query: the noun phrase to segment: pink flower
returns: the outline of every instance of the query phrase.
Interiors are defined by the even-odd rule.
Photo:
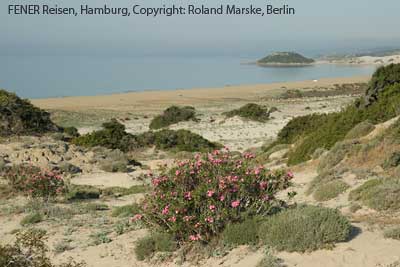
[[[165,206],[163,210],[162,209],[162,214],[165,215],[169,213],[169,205]]]
[[[211,205],[210,204],[209,209],[214,212],[216,208],[216,206],[215,205]]]
[[[287,174],[288,177],[292,179],[294,176],[293,172],[289,171]]]
[[[220,151],[218,150],[214,150],[213,153],[215,155],[219,155],[220,153]]]
[[[201,239],[201,235],[199,234],[195,234],[197,235],[190,235],[189,238],[190,241],[197,241]]]
[[[257,167],[254,171],[255,175],[259,175],[260,173],[260,169],[258,168]]]
[[[207,196],[210,197],[212,197],[213,196],[215,192],[212,190],[208,190],[207,192]]]
[[[181,172],[178,170],[177,169],[175,173],[177,177],[179,175],[180,175]]]
[[[263,190],[267,187],[268,183],[264,181],[262,181],[262,183],[261,181],[259,185],[261,190]]]
[[[220,198],[219,198],[221,202],[225,200],[225,196],[223,195],[221,195]]]
[[[209,223],[213,223],[214,221],[215,220],[211,217],[207,217],[206,216],[205,221]]]
[[[141,214],[137,214],[133,216],[135,217],[132,218],[132,222],[133,220],[134,222],[142,219],[143,217],[143,215]]]
[[[191,192],[185,192],[184,194],[184,198],[187,200],[191,200],[192,199],[192,195]]]
[[[177,217],[173,216],[169,218],[168,221],[172,222],[176,222],[176,218]]]
[[[154,187],[157,187],[160,183],[161,182],[160,179],[156,178],[152,180],[152,183]]]
[[[192,216],[184,216],[183,219],[186,223],[187,222],[191,220],[192,218]]]
[[[240,200],[236,200],[232,202],[231,205],[234,209],[235,208],[239,206],[240,204]]]

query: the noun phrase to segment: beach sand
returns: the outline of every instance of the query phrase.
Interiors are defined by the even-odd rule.
[[[215,103],[236,100],[254,100],[282,91],[282,89],[297,89],[319,87],[327,87],[336,84],[352,83],[367,82],[371,76],[356,76],[358,77],[336,78],[328,78],[315,81],[311,80],[305,81],[249,85],[227,86],[220,88],[204,88],[182,89],[163,91],[150,91],[123,93],[118,94],[94,96],[65,97],[59,98],[37,99],[31,100],[33,104],[44,109],[79,110],[96,109],[125,110],[157,110],[165,108],[165,106],[173,104],[190,105]]]

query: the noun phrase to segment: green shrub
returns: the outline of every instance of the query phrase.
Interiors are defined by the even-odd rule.
[[[400,152],[393,152],[388,159],[387,158],[383,164],[383,168],[385,169],[394,168],[400,165]]]
[[[155,240],[151,237],[153,236],[146,236],[146,237],[139,239],[136,244],[134,251],[137,259],[140,261],[151,258],[155,251]]]
[[[4,90],[0,90],[0,136],[19,135],[28,135],[43,134],[49,132],[57,132],[61,129],[51,121],[49,113],[34,106],[27,100],[22,99],[13,93],[8,92]]]
[[[16,239],[15,243],[3,246],[4,245],[0,245],[0,266],[19,267],[83,267],[87,265],[83,262],[78,263],[71,260],[69,262],[58,265],[53,265],[47,255],[48,249],[45,243],[46,239],[45,236],[46,232],[44,230],[34,229],[30,229],[23,232],[19,232]]]
[[[400,227],[396,227],[394,228],[388,229],[384,231],[384,236],[385,238],[389,238],[393,239],[400,240]]]
[[[280,251],[297,252],[313,251],[317,249],[324,248],[337,242],[343,242],[350,236],[351,226],[346,218],[342,216],[338,210],[314,206],[300,206],[300,207],[289,209],[267,218],[265,222],[260,227],[259,235],[261,240],[267,245],[272,247]]]
[[[137,259],[141,261],[151,258],[155,252],[172,252],[176,250],[177,244],[173,238],[170,234],[162,233],[155,233],[138,240],[135,247],[135,252]]]
[[[120,172],[127,172],[128,170],[127,161],[119,161],[107,160],[103,160],[100,164],[100,169],[107,172],[113,172],[111,173]]]
[[[228,151],[221,151],[217,150],[212,153],[197,155],[192,159],[179,162],[172,169],[163,172],[158,176],[152,178],[153,192],[145,198],[143,205],[144,220],[152,226],[157,225],[163,230],[173,234],[180,241],[191,241],[202,240],[207,241],[214,236],[220,234],[227,224],[238,222],[249,216],[263,215],[267,214],[273,209],[281,206],[282,202],[275,198],[278,191],[286,189],[290,186],[293,175],[282,170],[270,171],[261,166],[257,166],[252,153],[245,153],[239,156]]]
[[[363,208],[362,207],[362,206],[357,203],[352,203],[350,207],[349,206],[349,211],[352,213],[354,213]]]
[[[329,200],[335,198],[345,191],[349,188],[349,185],[344,182],[340,180],[337,180],[321,185],[315,189],[313,196],[314,196],[314,199],[320,202]]]
[[[77,137],[72,140],[72,144],[73,143],[80,146],[89,147],[89,148],[98,146],[107,148],[112,149],[118,149],[125,152],[132,150],[139,146],[134,135],[130,134],[125,131],[125,126],[117,121],[115,118],[110,121],[102,124],[103,129],[87,134]]]
[[[138,205],[136,204],[129,204],[131,205],[126,205],[114,208],[111,215],[113,217],[132,217],[136,214],[139,213],[140,209]]]
[[[91,234],[90,236],[92,240],[92,245],[98,246],[96,245],[104,244],[112,242],[112,239],[108,236],[108,232],[101,231],[94,234]]]
[[[85,185],[70,185],[68,188],[66,196],[67,201],[68,200],[79,200],[94,199],[98,199],[100,196],[101,190],[93,186]]]
[[[35,224],[40,222],[43,221],[43,215],[40,213],[37,212],[30,214],[26,216],[21,220],[20,224],[23,226],[25,226]]]
[[[231,246],[246,245],[252,245],[257,244],[259,239],[258,234],[258,226],[259,222],[255,219],[248,219],[243,222],[232,224],[228,224],[222,233],[223,242]]]
[[[63,173],[74,174],[80,173],[83,171],[80,168],[68,162],[61,162],[58,166],[59,171]]]
[[[359,146],[359,142],[352,140],[347,140],[336,143],[328,153],[323,157],[321,159],[318,165],[318,172],[321,173],[326,172],[332,169],[336,166],[345,158],[348,153],[354,151],[355,147]]]
[[[65,239],[58,242],[54,245],[54,250],[53,248],[54,253],[59,254],[64,252],[67,251],[74,249],[68,241],[68,240],[65,240]]]
[[[254,103],[249,103],[237,109],[227,112],[223,113],[228,117],[232,117],[237,116],[248,119],[261,122],[265,122],[265,121],[269,120],[270,114],[268,107],[259,105]]]
[[[378,68],[374,74],[369,84],[369,88],[367,89],[365,99],[365,104],[368,106],[379,100],[379,94],[386,89],[386,87],[394,85],[400,83],[400,64],[391,64],[391,65]]]
[[[270,253],[272,252],[267,251],[265,256],[263,258],[256,266],[257,267],[283,267],[286,265],[283,265],[281,260]]]
[[[91,211],[102,211],[109,210],[109,208],[107,204],[99,203],[88,203],[85,208],[86,210]]]
[[[322,186],[331,182],[336,181],[342,179],[342,176],[344,172],[348,169],[338,169],[334,168],[336,169],[330,169],[326,171],[322,172],[317,176],[310,182],[306,191],[306,194],[309,195],[313,193],[316,189]]]
[[[391,179],[387,178],[385,179],[376,179],[370,180],[365,183],[354,190],[350,192],[349,199],[353,201],[359,201],[363,204],[373,209],[378,210],[389,210],[396,211],[400,210],[400,179]]]
[[[65,127],[64,129],[63,127],[63,132],[69,136],[70,137],[79,137],[80,135],[77,128],[73,127]]]
[[[197,152],[195,151],[205,152],[213,150],[221,147],[219,144],[213,143],[199,135],[183,129],[177,131],[164,129],[160,131],[154,132],[149,132],[138,136],[139,140],[146,140],[147,144],[155,145],[156,149],[167,150],[180,151]]]
[[[367,135],[372,132],[375,128],[375,126],[371,123],[368,121],[364,121],[358,124],[346,134],[345,139],[357,139]]]
[[[153,234],[153,238],[155,241],[155,251],[160,252],[172,252],[176,250],[177,246],[177,244],[172,235],[167,233],[155,233],[157,234]]]
[[[136,194],[145,193],[150,190],[149,186],[145,185],[135,185],[128,188],[122,187],[111,187],[103,189],[101,191],[102,196],[109,196],[120,197],[122,196]]]
[[[190,106],[180,107],[176,106],[172,106],[163,111],[163,115],[159,115],[154,118],[151,122],[149,126],[150,129],[160,129],[179,122],[183,121],[196,120],[195,113],[196,113],[194,108]]]

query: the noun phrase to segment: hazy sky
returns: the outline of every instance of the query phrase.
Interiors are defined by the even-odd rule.
[[[217,17],[203,16],[164,17],[152,18],[143,17],[89,16],[70,17],[56,16],[8,16],[7,5],[25,1],[1,0],[0,7],[0,54],[17,54],[42,55],[46,54],[69,55],[83,55],[87,54],[100,55],[241,55],[262,55],[268,51],[295,50],[308,54],[364,50],[377,47],[400,47],[400,19],[398,14],[400,10],[400,0],[307,0],[267,1],[255,0],[249,1],[184,0],[180,1],[172,0],[159,1],[151,0],[89,0],[27,1],[42,4],[57,4],[62,6],[79,8],[82,3],[98,7],[107,4],[117,7],[129,7],[136,3],[145,6],[158,6],[174,4],[185,5],[190,4],[214,6],[221,4],[236,4],[244,7],[251,4],[262,7],[269,3],[278,6],[286,4],[296,8],[297,14],[293,16],[260,17],[244,16],[221,16]]]

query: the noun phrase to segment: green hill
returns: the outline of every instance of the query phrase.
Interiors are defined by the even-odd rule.
[[[318,148],[330,149],[338,142],[344,140],[349,132],[358,124],[365,121],[375,124],[384,122],[399,115],[400,91],[400,64],[395,65],[393,64],[388,66],[379,68],[372,77],[365,95],[339,112],[327,114],[313,114],[295,118],[288,123],[278,134],[278,140],[272,145],[281,144],[295,144],[289,153],[289,165],[297,164],[309,160]]]
[[[306,65],[311,64],[315,62],[313,59],[307,58],[297,53],[293,52],[276,52],[261,59],[257,61],[257,64],[262,65],[292,65],[290,64],[297,65]]]

